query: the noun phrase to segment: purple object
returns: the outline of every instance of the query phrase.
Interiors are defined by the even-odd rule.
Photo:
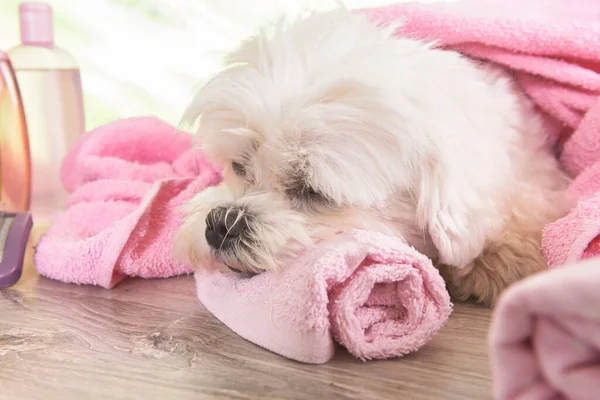
[[[20,279],[22,272],[25,252],[29,236],[32,226],[32,219],[29,213],[22,212],[16,213],[0,212],[0,289],[12,286]]]

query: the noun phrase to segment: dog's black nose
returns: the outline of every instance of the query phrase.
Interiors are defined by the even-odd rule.
[[[211,210],[206,217],[206,225],[205,236],[208,243],[213,249],[224,249],[231,245],[243,232],[247,226],[247,220],[242,209],[227,207],[218,207]]]

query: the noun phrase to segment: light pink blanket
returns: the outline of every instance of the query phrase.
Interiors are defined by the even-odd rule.
[[[599,384],[600,380],[600,259],[594,258],[574,265],[556,269],[534,276],[509,288],[496,308],[490,332],[491,358],[493,369],[494,397],[499,400],[595,400],[600,398]]]
[[[350,232],[329,243],[323,242],[280,276],[265,274],[252,278],[243,278],[232,272],[216,272],[197,275],[198,295],[209,310],[241,336],[277,353],[303,362],[322,363],[333,357],[335,340],[347,347],[352,354],[363,359],[396,357],[419,349],[444,325],[451,311],[451,305],[443,280],[427,258],[395,239],[366,232]],[[35,259],[37,270],[41,275],[66,282],[112,287],[126,276],[154,278],[190,273],[191,267],[172,261],[172,236],[182,220],[176,209],[201,190],[220,181],[220,175],[191,144],[191,137],[154,118],[132,118],[111,123],[86,134],[65,159],[62,170],[62,180],[71,193],[66,212],[56,220],[36,248]]]

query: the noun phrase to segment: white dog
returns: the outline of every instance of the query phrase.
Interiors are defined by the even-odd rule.
[[[378,231],[399,237],[435,261],[457,300],[470,298],[492,305],[504,287],[546,266],[540,247],[542,228],[565,213],[564,190],[568,182],[545,141],[544,127],[530,104],[501,70],[483,66],[454,52],[436,49],[434,45],[392,35],[393,27],[377,28],[363,16],[344,10],[310,16],[287,25],[279,23],[270,34],[264,31],[245,42],[228,57],[226,68],[203,87],[190,105],[185,118],[195,122],[203,149],[224,171],[224,183],[195,197],[185,210],[187,214],[175,238],[175,251],[194,265],[224,264],[235,270],[251,272],[284,268],[293,257],[317,241],[344,230],[355,228]]]

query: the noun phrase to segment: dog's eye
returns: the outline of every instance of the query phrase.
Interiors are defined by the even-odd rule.
[[[313,188],[309,187],[304,189],[302,195],[307,198],[312,199],[318,199],[323,197],[320,193],[316,192]]]
[[[314,210],[326,206],[331,205],[330,199],[325,196],[312,188],[313,187],[308,187],[303,187],[286,189],[286,194],[290,199],[292,201],[292,205],[296,208],[309,208]]]
[[[244,177],[246,174],[246,170],[243,164],[239,163],[240,162],[233,161],[231,165],[232,169],[236,175],[240,177]]]

